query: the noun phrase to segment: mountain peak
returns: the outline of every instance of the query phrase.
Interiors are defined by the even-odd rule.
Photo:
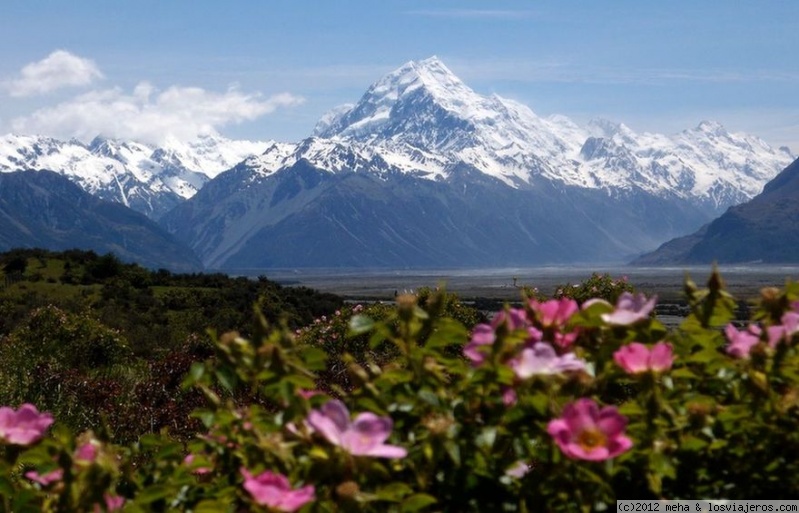
[[[344,137],[368,138],[386,127],[413,113],[428,112],[430,119],[437,117],[426,109],[438,109],[454,114],[457,118],[468,119],[470,110],[476,105],[483,103],[484,99],[463,83],[441,60],[434,56],[420,61],[410,61],[392,72],[385,75],[373,84],[369,88],[357,103],[345,112],[335,112],[318,126],[314,134],[326,138],[337,136]],[[389,130],[395,134],[402,130]]]
[[[720,123],[715,121],[703,120],[697,125],[696,130],[704,133],[716,135],[723,135],[727,134],[727,130]]]
[[[476,94],[467,86],[435,55],[426,59],[418,61],[410,61],[393,72],[385,76],[373,86],[377,90],[388,88],[395,91],[400,95],[409,93],[419,87],[423,87],[431,93],[440,98],[452,98],[462,94]]]

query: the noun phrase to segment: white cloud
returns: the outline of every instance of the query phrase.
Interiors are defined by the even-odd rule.
[[[76,137],[83,140],[88,140],[99,134],[109,137],[134,140],[159,144],[170,137],[189,141],[201,134],[215,133],[220,126],[254,120],[279,108],[298,105],[304,102],[304,98],[286,93],[279,94],[263,99],[260,94],[246,94],[233,87],[222,93],[211,92],[197,87],[181,87],[173,86],[159,92],[148,82],[140,82],[129,95],[119,88],[90,92],[52,107],[41,108],[30,115],[12,120],[12,129],[18,133],[40,133],[61,137]]]
[[[3,84],[9,93],[16,97],[29,96],[43,94],[66,87],[82,86],[91,84],[95,79],[100,79],[104,76],[93,61],[75,55],[63,50],[56,50],[42,60],[31,63],[22,68],[17,77],[7,81]]]

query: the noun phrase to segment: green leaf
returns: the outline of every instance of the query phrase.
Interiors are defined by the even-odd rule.
[[[627,401],[618,408],[619,413],[625,416],[631,417],[629,416],[636,417],[644,415],[644,411],[637,402],[631,401]]]
[[[413,512],[418,511],[428,506],[436,503],[438,501],[433,496],[421,493],[419,494],[415,494],[409,497],[402,502],[401,507],[401,512]]]
[[[294,374],[285,377],[284,380],[294,385],[299,388],[308,390],[312,390],[316,388],[316,384],[313,379],[309,378],[310,377]]]
[[[459,322],[453,319],[447,318],[443,318],[438,321],[436,325],[436,330],[431,334],[426,343],[426,347],[435,348],[444,347],[455,344],[465,344],[468,337],[468,330]]]
[[[10,497],[14,495],[14,488],[13,483],[8,477],[4,476],[0,476],[0,494],[6,497]]]
[[[660,478],[667,477],[673,479],[676,477],[676,470],[670,458],[664,454],[655,452],[650,455],[649,464],[650,469],[657,474]]]
[[[198,362],[194,362],[191,367],[189,374],[189,379],[186,380],[187,384],[189,384],[201,381],[205,374],[206,368],[204,363]]]
[[[686,436],[682,441],[680,445],[682,450],[693,452],[697,452],[703,449],[708,446],[708,442],[705,441],[700,438],[693,436]]]
[[[349,324],[350,336],[359,335],[365,333],[372,330],[375,326],[375,322],[370,317],[363,315],[356,315],[351,318]]]
[[[222,367],[215,371],[215,375],[220,384],[227,390],[230,391],[234,390],[236,385],[237,379],[234,372],[226,367]]]
[[[146,504],[154,502],[158,500],[164,499],[173,494],[171,488],[164,485],[152,485],[137,495],[137,502]]]
[[[487,448],[489,449],[492,448],[496,440],[497,432],[497,428],[492,426],[488,427],[485,427],[481,432],[476,438],[475,442],[478,447]]]
[[[418,392],[418,397],[424,402],[433,406],[439,406],[440,402],[438,397],[435,393],[428,389],[423,389]]]
[[[445,449],[450,458],[457,467],[461,466],[461,461],[460,446],[456,441],[452,440],[447,440],[444,444]]]
[[[376,491],[376,495],[379,499],[387,501],[398,502],[404,497],[412,492],[411,487],[404,483],[399,482],[395,482],[381,488]]]
[[[704,349],[700,351],[689,356],[688,360],[692,362],[703,363],[707,363],[717,359],[721,356],[715,349]]]
[[[302,357],[307,366],[310,370],[320,370],[325,368],[325,363],[328,357],[327,353],[321,348],[310,346],[308,346],[302,349]]]
[[[230,510],[231,505],[230,502],[215,500],[211,499],[207,499],[202,501],[196,505],[193,509],[194,513],[216,513]]]
[[[684,367],[672,370],[670,374],[673,378],[686,379],[698,379],[698,376],[689,369]]]

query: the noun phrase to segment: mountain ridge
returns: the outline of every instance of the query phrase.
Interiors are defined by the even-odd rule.
[[[112,252],[121,259],[153,268],[164,268],[184,272],[194,272],[202,269],[202,265],[189,248],[181,244],[147,217],[120,204],[102,200],[88,193],[60,174],[46,170],[0,173],[0,252],[21,247],[54,250],[82,249],[105,253]]]
[[[640,256],[633,261],[632,265],[667,265],[708,263],[715,261],[722,263],[751,263],[755,262],[781,264],[799,262],[799,195],[799,160],[796,160],[766,185],[762,193],[745,203],[731,207],[723,214],[693,233],[666,242],[654,251]]]

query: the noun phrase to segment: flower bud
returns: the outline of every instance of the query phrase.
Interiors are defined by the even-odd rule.
[[[360,492],[359,486],[356,482],[352,481],[346,481],[338,485],[337,485],[335,490],[337,495],[338,496],[344,499],[354,499]]]

